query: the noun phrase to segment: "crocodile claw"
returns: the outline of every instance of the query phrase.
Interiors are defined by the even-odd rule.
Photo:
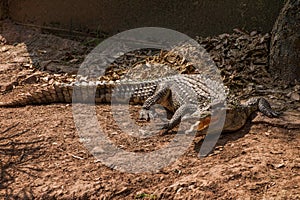
[[[266,99],[262,98],[260,98],[258,103],[258,107],[259,111],[263,113],[265,115],[271,118],[273,117],[277,117],[282,113],[273,110],[270,105],[268,101]]]
[[[157,115],[154,111],[143,109],[140,111],[139,119],[142,120],[150,121],[150,119],[154,119]]]

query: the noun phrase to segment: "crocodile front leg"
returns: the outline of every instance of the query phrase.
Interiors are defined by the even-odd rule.
[[[166,102],[170,102],[169,98],[171,95],[171,91],[167,85],[163,85],[165,86],[162,86],[150,97],[145,101],[140,112],[140,114],[139,119],[144,120],[142,119],[149,121],[153,116],[153,115],[150,111],[151,106],[152,106],[157,103],[161,103],[162,105]]]
[[[265,98],[261,97],[252,97],[254,98],[250,98],[243,106],[248,109],[248,117],[252,112],[257,111],[258,111],[269,117],[277,117],[281,114],[280,113],[275,111],[271,108],[270,104]]]

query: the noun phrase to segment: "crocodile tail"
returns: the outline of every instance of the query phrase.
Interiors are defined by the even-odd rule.
[[[0,107],[17,107],[29,105],[35,105],[57,103],[110,103],[112,99],[113,90],[116,98],[116,102],[121,102],[129,96],[130,96],[133,103],[141,103],[150,96],[153,95],[158,82],[150,81],[143,83],[135,82],[131,83],[119,84],[120,87],[115,88],[117,84],[113,82],[92,82],[91,84],[87,83],[74,83],[68,84],[60,83],[56,83],[53,85],[49,85],[41,86],[34,91],[26,93],[20,94],[17,98],[12,100],[8,102],[0,102]]]
[[[60,85],[48,85],[31,92],[20,94],[19,94],[17,98],[11,101],[5,102],[0,102],[0,107],[17,107],[29,105],[46,104],[48,104],[58,102],[67,102],[65,103],[71,102],[72,88],[59,86]]]
[[[59,83],[52,85],[39,86],[36,90],[30,92],[19,94],[17,98],[7,102],[0,102],[0,107],[19,107],[29,105],[36,105],[56,103],[100,103],[107,103],[111,101],[111,96],[112,90],[116,84],[103,82],[103,83],[95,85],[83,84],[77,84],[73,83],[69,84]]]

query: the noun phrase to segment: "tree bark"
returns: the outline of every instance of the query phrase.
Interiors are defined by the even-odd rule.
[[[285,83],[293,83],[300,80],[300,0],[287,0],[273,28],[272,33],[271,43],[270,50],[270,69],[271,73],[275,79],[281,80]]]
[[[8,0],[0,0],[0,20],[5,19],[9,17],[8,14],[9,16],[8,9]]]

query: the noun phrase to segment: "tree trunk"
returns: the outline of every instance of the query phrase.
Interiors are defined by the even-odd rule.
[[[8,13],[9,15],[8,10],[8,0],[0,0],[0,20],[8,18]]]
[[[287,0],[285,5],[282,10],[273,28],[272,34],[270,54],[270,70],[274,78],[281,80],[285,83],[293,83],[300,80],[300,0]]]

